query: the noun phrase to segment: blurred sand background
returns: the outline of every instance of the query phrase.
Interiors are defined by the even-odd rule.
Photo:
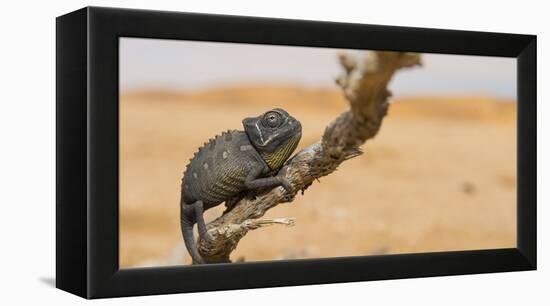
[[[246,261],[304,258],[499,248],[514,247],[516,242],[516,149],[515,102],[484,96],[400,96],[396,93],[379,135],[362,146],[366,154],[343,163],[339,170],[315,183],[292,203],[280,205],[269,211],[266,217],[296,217],[295,227],[275,226],[252,231],[241,241],[231,259],[244,257]],[[274,107],[282,107],[303,123],[303,135],[300,148],[318,141],[328,123],[348,107],[338,89],[266,84],[245,84],[199,90],[174,91],[166,90],[133,90],[123,92],[120,99],[120,266],[127,267],[188,264],[190,260],[183,246],[179,222],[179,201],[181,177],[190,157],[207,139],[226,129],[241,129],[241,118],[259,114]],[[207,212],[207,219],[218,217],[223,209],[223,205]]]

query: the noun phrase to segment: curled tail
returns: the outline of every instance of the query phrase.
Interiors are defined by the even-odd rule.
[[[181,207],[181,217],[180,215],[181,228],[186,248],[191,256],[194,264],[200,264],[204,263],[204,259],[202,257],[199,253],[197,247],[193,232],[193,227],[196,222],[195,212],[194,209],[194,205],[187,205],[182,200]]]

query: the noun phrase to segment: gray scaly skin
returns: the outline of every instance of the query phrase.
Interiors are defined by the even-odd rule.
[[[182,183],[181,208],[181,227],[186,247],[195,264],[206,263],[199,253],[196,244],[193,234],[193,225],[197,223],[200,238],[208,240],[212,238],[207,230],[203,215],[204,211],[236,197],[247,191],[263,188],[284,187],[287,192],[291,192],[292,186],[283,176],[277,173],[296,148],[301,138],[301,123],[282,109],[274,109],[257,117],[247,118],[243,120],[244,131],[233,130],[225,132],[211,139],[201,147],[191,160],[185,171]]]

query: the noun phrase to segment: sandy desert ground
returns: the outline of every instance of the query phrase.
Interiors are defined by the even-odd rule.
[[[234,260],[243,256],[246,261],[460,250],[514,247],[516,239],[515,224],[516,208],[516,159],[515,104],[477,96],[451,97],[419,97],[409,98],[396,96],[378,136],[364,144],[364,155],[346,162],[334,173],[312,186],[292,203],[280,205],[270,211],[266,217],[296,217],[295,227],[274,226],[249,232],[232,255]],[[189,93],[178,93],[149,90],[122,94],[120,102],[120,263],[122,267],[186,264],[190,261],[182,242],[179,221],[179,199],[181,178],[188,160],[202,143],[219,132],[229,129],[239,129],[243,117],[259,114],[273,107],[283,107],[303,123],[302,147],[318,141],[326,125],[348,106],[337,90],[295,88],[291,86],[239,86]],[[209,220],[218,216],[223,209],[223,205],[206,213]]]

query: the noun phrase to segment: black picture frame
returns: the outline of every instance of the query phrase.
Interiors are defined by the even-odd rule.
[[[91,7],[87,7],[57,18],[56,67],[57,132],[56,287],[86,298],[94,298],[313,284],[527,270],[536,270],[536,35],[525,35],[309,21]],[[119,37],[135,37],[243,43],[440,53],[512,57],[517,58],[517,97],[518,101],[517,124],[517,248],[298,260],[130,269],[119,270],[119,189],[119,136],[118,132],[119,64]]]

